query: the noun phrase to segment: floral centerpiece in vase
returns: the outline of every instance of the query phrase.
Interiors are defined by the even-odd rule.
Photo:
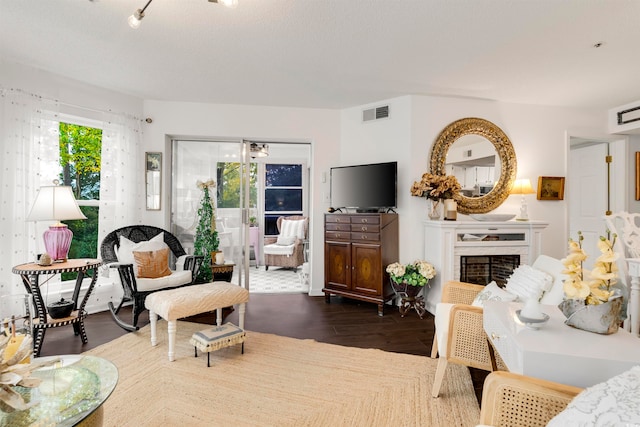
[[[417,296],[420,292],[436,274],[434,266],[426,261],[418,260],[410,264],[404,265],[398,262],[393,263],[387,266],[386,271],[390,276],[390,281],[395,293],[401,298],[400,311],[402,318],[412,307],[416,310],[421,319],[425,312],[424,296]]]
[[[583,263],[588,257],[582,247],[583,237],[582,233],[578,231],[578,240],[569,239],[569,255],[562,261],[565,267],[564,273],[569,277],[564,281],[565,300],[558,306],[567,318],[565,324],[581,329],[602,334],[611,334],[616,332],[619,326],[623,300],[622,296],[613,287],[617,279],[617,267],[615,262],[618,256],[613,250],[616,238],[615,234],[612,240],[601,236],[597,244],[601,254],[596,260],[594,267],[590,272],[583,268]]]
[[[441,215],[441,201],[449,199],[454,200],[458,197],[461,187],[455,176],[451,175],[436,175],[429,173],[424,173],[420,181],[414,182],[410,190],[412,195],[418,197],[425,197],[431,201],[428,215],[432,219],[439,219]]]

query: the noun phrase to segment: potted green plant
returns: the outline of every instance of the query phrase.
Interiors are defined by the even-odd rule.
[[[205,257],[205,262],[202,263],[198,273],[198,282],[203,283],[212,281],[213,275],[211,268],[211,263],[215,261],[213,258],[218,250],[219,244],[219,240],[218,233],[215,226],[215,210],[213,206],[209,192],[209,189],[216,188],[216,182],[211,179],[205,182],[198,181],[197,185],[203,192],[200,206],[197,212],[199,219],[196,231],[194,246],[194,251],[195,255],[201,255]]]
[[[415,309],[421,319],[425,312],[424,295],[419,296],[420,291],[424,289],[428,284],[430,279],[434,278],[436,274],[434,266],[426,261],[419,260],[405,265],[398,262],[393,263],[387,266],[386,271],[389,274],[392,287],[397,296],[401,298],[399,309],[401,316],[404,317],[412,307]]]

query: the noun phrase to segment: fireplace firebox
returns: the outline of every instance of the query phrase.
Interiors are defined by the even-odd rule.
[[[516,268],[520,263],[520,255],[476,255],[472,256],[464,255],[460,257],[460,281],[482,285],[486,285],[494,280],[498,285],[503,286]]]
[[[424,259],[433,264],[436,270],[436,276],[429,281],[429,287],[425,297],[427,310],[434,315],[436,304],[442,300],[442,290],[446,282],[463,280],[473,283],[488,284],[490,280],[503,281],[510,277],[512,271],[520,264],[532,264],[540,253],[542,245],[542,233],[549,223],[534,220],[497,222],[489,221],[429,221],[423,221],[424,231]],[[465,279],[462,274],[462,257],[467,257],[465,270],[469,271]],[[515,256],[507,261],[503,256]],[[501,267],[496,267],[496,260]]]

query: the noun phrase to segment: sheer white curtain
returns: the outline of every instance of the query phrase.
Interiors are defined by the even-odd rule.
[[[0,89],[0,143],[2,147],[0,158],[1,169],[0,174],[0,295],[25,294],[25,289],[18,276],[11,272],[13,266],[35,260],[36,254],[45,251],[41,233],[50,224],[26,222],[26,218],[40,186],[52,184],[53,179],[58,178],[59,168],[59,128],[57,119],[58,103],[15,89]]]
[[[50,223],[25,222],[40,185],[51,185],[53,180],[59,177],[59,103],[18,89],[0,89],[0,296],[26,293],[19,277],[11,272],[13,266],[36,260],[36,254],[45,251],[41,235]],[[106,234],[116,228],[140,221],[142,204],[136,194],[143,191],[143,165],[139,151],[141,136],[140,119],[121,114],[104,112],[103,132],[98,246]]]
[[[140,151],[141,141],[141,119],[121,114],[104,113],[105,118],[103,129],[101,176],[98,245],[107,234],[120,227],[140,223],[142,216],[142,205],[138,194],[144,191],[143,176],[144,172],[143,161]]]

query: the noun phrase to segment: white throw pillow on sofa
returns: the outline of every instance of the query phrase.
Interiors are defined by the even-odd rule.
[[[276,244],[282,246],[288,246],[294,244],[296,240],[296,236],[291,236],[279,235],[277,238]]]
[[[135,259],[132,251],[156,251],[161,249],[168,248],[168,246],[164,241],[164,233],[160,233],[148,241],[143,241],[136,243],[123,236],[120,236],[120,242],[119,247],[116,251],[116,255],[120,264],[135,264]]]
[[[531,298],[540,299],[544,292],[548,291],[553,283],[553,277],[549,274],[528,265],[523,264],[517,267],[506,283],[505,290],[512,294],[517,296],[519,301],[526,301]]]
[[[499,287],[495,281],[491,281],[481,292],[479,292],[476,296],[474,300],[471,305],[478,307],[483,307],[486,301],[513,301],[518,297],[515,295],[510,293],[503,289]]]
[[[282,219],[281,226],[280,235],[289,237],[290,236],[301,239],[305,239],[305,229],[304,231],[305,220],[294,220]]]
[[[605,382],[597,384],[584,390],[571,401],[565,410],[557,414],[547,425],[552,427],[579,426],[640,426],[640,366],[635,366],[629,370],[611,378]]]

